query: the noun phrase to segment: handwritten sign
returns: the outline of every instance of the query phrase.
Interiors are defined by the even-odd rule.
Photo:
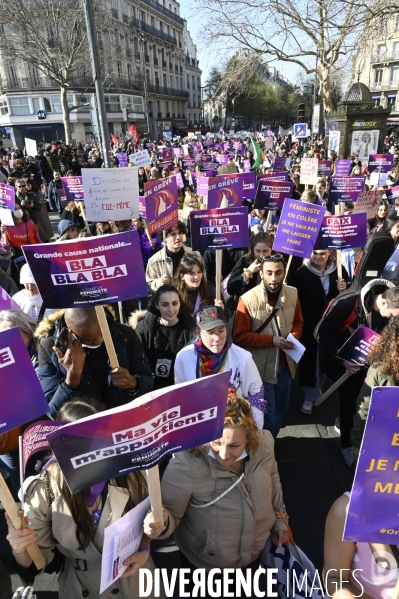
[[[360,194],[354,208],[354,213],[367,212],[367,218],[371,218],[374,217],[383,195],[383,192],[378,190],[372,190],[370,191],[365,191]]]
[[[318,160],[315,158],[302,158],[300,166],[300,183],[305,184],[316,185],[318,178]]]
[[[116,220],[128,220],[139,217],[139,204],[138,199],[139,195],[138,174],[138,169],[133,167],[123,169],[82,169],[82,177],[84,192],[87,220],[95,222],[107,222],[111,219]]]
[[[149,155],[148,150],[144,149],[146,150],[141,150],[129,155],[129,161],[133,164],[134,164],[138,167],[145,167],[145,166],[150,164],[151,160]]]

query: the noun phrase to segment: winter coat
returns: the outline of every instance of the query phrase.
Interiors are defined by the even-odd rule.
[[[301,359],[299,366],[299,381],[301,385],[312,387],[315,385],[315,379],[317,363],[317,356],[318,344],[314,337],[314,330],[317,324],[322,317],[330,301],[338,295],[337,280],[338,277],[336,267],[329,275],[329,290],[326,296],[320,277],[304,265],[296,273],[293,285],[298,291],[298,298],[300,302],[304,321],[304,325],[301,338],[301,343],[305,346],[306,350]],[[349,280],[346,270],[343,267],[343,278],[348,284]]]
[[[65,382],[66,370],[59,362],[53,348],[59,334],[65,326],[63,312],[58,312],[43,320],[36,331],[36,336],[39,340],[39,365],[38,374],[41,385],[49,404],[52,417],[56,414],[59,409],[66,401],[78,397],[93,397],[100,399],[102,395],[98,380],[87,359],[84,365],[80,385],[76,388],[69,387]],[[114,344],[120,367],[125,368],[137,378],[138,386],[134,389],[128,390],[112,385],[111,378],[111,366],[109,360],[105,366],[108,370],[108,388],[109,408],[125,405],[130,402],[153,389],[153,376],[141,343],[137,335],[129,326],[117,323],[107,316],[112,340]]]
[[[283,501],[282,490],[274,454],[274,441],[269,431],[261,431],[260,436],[260,444],[258,449],[244,460],[244,478],[220,500],[208,507],[196,508],[214,500],[231,487],[237,480],[238,476],[236,472],[222,467],[209,453],[209,445],[205,445],[199,454],[188,451],[177,453],[167,466],[161,484],[163,504],[169,515],[169,528],[160,538],[167,538],[173,531],[176,543],[183,553],[196,568],[244,568],[257,559],[272,531],[287,529],[281,514],[288,519]]]
[[[370,405],[370,401],[373,388],[385,386],[389,387],[398,385],[398,383],[391,380],[388,376],[381,373],[378,367],[371,365],[367,373],[366,379],[364,380],[363,385],[357,398],[357,410],[353,420],[353,427],[351,433],[351,440],[353,446],[360,448]]]
[[[174,327],[163,328],[159,322],[159,317],[149,309],[145,312],[134,313],[129,320],[129,324],[134,328],[142,343],[146,357],[155,376],[155,381],[154,388],[158,389],[173,385],[175,377],[174,368],[176,356],[181,349],[192,339],[196,337],[194,330],[197,326],[195,319],[190,315],[179,314],[179,323]],[[170,335],[166,336],[166,331],[170,328]]]
[[[101,517],[93,538],[85,551],[79,549],[79,544],[76,537],[76,526],[64,496],[58,487],[55,480],[51,477],[51,487],[54,494],[54,499],[49,508],[44,477],[42,472],[39,476],[29,477],[25,482],[25,508],[30,520],[29,526],[37,533],[37,543],[49,564],[52,560],[54,555],[53,551],[55,547],[66,557],[58,577],[59,593],[59,599],[76,599],[83,596],[89,599],[98,599],[100,595],[100,587],[102,556],[102,551],[104,540],[104,528],[117,521],[124,513],[129,496],[126,489],[109,484],[107,497],[103,506]],[[139,575],[125,579],[119,579],[104,591],[100,599],[113,599],[116,593],[120,599],[131,599],[139,596]],[[144,567],[154,570],[154,564],[150,556]],[[135,496],[133,500],[137,506],[139,497]],[[51,476],[51,466],[49,470]]]
[[[54,235],[54,234],[49,217],[46,205],[46,201],[43,197],[42,191],[39,191],[35,194],[42,207],[42,209],[37,213],[39,234],[42,241],[45,242],[49,241]]]
[[[46,157],[47,156],[36,156],[37,165],[41,176],[43,180],[43,183],[47,184],[51,181],[53,180],[53,171]]]
[[[234,267],[232,271],[229,279],[227,285],[227,292],[232,296],[241,297],[242,294],[254,288],[259,283],[258,278],[257,272],[252,278],[248,280],[247,284],[244,283],[243,274],[244,268],[248,268],[253,261],[252,259],[247,257],[244,254],[238,261]]]
[[[50,206],[53,209],[60,205],[60,202],[59,197],[57,191],[59,189],[63,189],[61,181],[57,181],[53,180],[49,182],[48,191],[48,198]]]
[[[162,284],[161,278],[164,273],[164,250],[161,249],[150,258],[147,264],[146,273],[146,279],[149,289],[155,292]],[[191,248],[183,245],[184,252],[186,255],[193,256],[201,260],[203,260],[199,252],[191,250]],[[166,259],[167,270],[169,277],[173,279],[173,263],[171,258],[168,255]]]

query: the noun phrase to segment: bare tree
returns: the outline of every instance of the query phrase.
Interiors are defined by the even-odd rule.
[[[51,80],[59,85],[66,142],[70,142],[71,133],[70,112],[79,106],[68,106],[67,90],[91,84],[92,80],[86,34],[86,28],[82,0],[1,0],[0,21],[0,52],[2,67],[0,73],[3,80],[23,78],[23,72],[29,81],[39,87],[44,79],[47,83]],[[97,26],[101,31],[105,14],[96,8]],[[16,15],[12,20],[9,15]]]
[[[330,112],[333,108],[331,75],[332,69],[346,59],[348,66],[358,50],[364,27],[379,27],[381,22],[392,9],[394,0],[380,0],[376,2],[366,3],[361,0],[194,0],[202,15],[208,19],[203,28],[205,44],[214,43],[220,49],[230,53],[244,48],[270,62],[277,60],[299,65],[307,75],[316,73],[318,81],[319,94],[323,101],[325,111]]]

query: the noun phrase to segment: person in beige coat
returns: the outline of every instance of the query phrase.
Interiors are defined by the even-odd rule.
[[[139,471],[108,482],[90,508],[88,498],[88,489],[71,495],[58,465],[55,459],[41,474],[27,479],[24,486],[25,514],[29,528],[16,530],[7,516],[9,531],[7,538],[10,543],[17,564],[17,568],[23,577],[25,571],[34,576],[39,573],[26,550],[26,546],[32,542],[36,542],[46,559],[51,571],[51,563],[55,558],[55,547],[59,558],[63,559],[58,579],[59,595],[60,599],[76,599],[81,597],[98,599],[100,595],[102,552],[104,540],[104,529],[117,520],[141,501],[148,495],[144,477]],[[143,534],[139,550],[123,563],[129,567],[122,576],[101,594],[101,599],[111,599],[117,594],[122,599],[131,599],[139,596],[139,581],[138,570],[142,567],[154,571],[154,564],[150,556],[150,539]],[[99,404],[93,400],[77,399],[64,404],[59,413],[59,420],[70,422],[99,412]]]
[[[154,523],[152,513],[147,514],[143,530],[152,538],[166,538],[173,533],[181,554],[182,567],[211,569],[216,568],[250,569],[254,571],[259,567],[261,553],[270,534],[275,544],[288,542],[287,522],[288,518],[284,504],[280,481],[274,454],[274,441],[270,432],[258,429],[252,414],[249,402],[236,396],[234,391],[230,391],[222,437],[196,449],[176,454],[167,467],[161,483],[164,512],[164,523]]]

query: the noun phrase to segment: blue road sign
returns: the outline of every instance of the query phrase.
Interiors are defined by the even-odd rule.
[[[46,119],[46,110],[39,110],[37,114],[39,120],[43,120]]]
[[[305,123],[301,123],[297,124],[294,124],[294,136],[297,138],[304,138],[308,137],[307,124]]]

